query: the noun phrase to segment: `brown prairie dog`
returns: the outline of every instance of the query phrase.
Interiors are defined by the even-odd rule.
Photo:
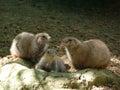
[[[38,57],[42,57],[42,56],[48,48],[49,47],[49,43],[51,39],[51,38],[48,33],[39,33],[37,34],[36,34],[32,43],[32,52],[33,50],[32,55],[33,53],[32,57],[34,58],[40,56]]]
[[[48,44],[50,37],[47,33],[39,33],[35,35],[31,33],[27,32],[23,32],[19,34],[13,39],[13,40],[10,50],[11,55],[14,57],[18,57],[27,59],[31,59],[33,62],[37,62],[36,59],[37,58],[41,55],[42,55],[44,51],[48,48]]]
[[[63,62],[59,56],[57,56],[56,51],[55,49],[48,49],[41,59],[40,60],[38,64],[36,64],[35,68],[38,69],[42,69],[49,72],[52,71],[61,72],[65,72],[66,70],[66,68]]]
[[[80,42],[77,38],[71,37],[66,37],[68,38],[64,38],[61,44],[61,46],[65,48],[66,50],[66,51],[68,58],[72,60],[72,62],[76,69],[91,67],[92,68],[103,68],[107,67],[108,63],[109,65],[110,59],[110,52],[108,48],[105,44],[105,43],[97,39],[91,39],[86,41]]]

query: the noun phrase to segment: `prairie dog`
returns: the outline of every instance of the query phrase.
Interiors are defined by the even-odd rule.
[[[42,57],[42,56],[48,48],[49,47],[49,43],[51,39],[51,38],[48,33],[39,33],[37,34],[36,34],[34,38],[32,44],[32,48],[31,46],[33,53],[32,51],[33,56],[32,57],[34,58],[40,56],[38,57]]]
[[[49,72],[52,71],[61,72],[65,72],[66,70],[66,68],[63,62],[59,56],[57,56],[56,51],[55,49],[48,49],[41,59],[38,63],[39,64],[36,64],[35,68],[38,69],[42,69]]]
[[[67,37],[65,38],[64,38],[61,44],[61,46],[65,48],[66,52],[67,55],[70,60],[72,60],[72,62],[76,69],[85,68],[89,67],[92,68],[103,68],[107,67],[108,63],[109,65],[110,59],[110,52],[108,48],[105,44],[105,43],[97,39],[91,39],[86,41],[80,42],[77,38],[73,37]]]
[[[13,39],[13,40],[12,44],[10,48],[10,52],[13,57],[18,57],[32,60],[33,62],[37,62],[37,61],[36,59],[41,56],[48,47],[49,46],[48,44],[51,37],[46,33],[39,33],[35,35],[31,33],[27,32],[23,32],[19,34]]]

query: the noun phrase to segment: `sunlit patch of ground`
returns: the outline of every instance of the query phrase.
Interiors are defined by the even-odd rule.
[[[120,58],[115,56],[114,55],[111,59],[111,61],[108,67],[107,68],[107,69],[112,71],[113,72],[117,75],[120,76]]]
[[[115,56],[112,56],[112,57],[108,66],[106,69],[111,71],[120,78],[120,58]],[[63,60],[65,64],[68,64],[66,65],[68,68],[68,72],[76,72],[77,71],[72,64],[70,60],[69,61],[66,55],[65,55],[61,57]],[[108,86],[110,87],[106,86],[94,86],[93,85],[92,90],[119,90],[119,88],[115,86]],[[68,67],[68,65],[69,65],[69,66]]]

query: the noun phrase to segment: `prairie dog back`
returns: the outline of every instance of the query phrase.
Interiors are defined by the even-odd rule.
[[[20,57],[25,58],[23,57],[29,58],[29,51],[28,51],[31,47],[31,40],[32,42],[34,38],[34,34],[26,32],[21,32],[23,33],[18,34],[13,40],[10,50],[10,52],[13,56]]]

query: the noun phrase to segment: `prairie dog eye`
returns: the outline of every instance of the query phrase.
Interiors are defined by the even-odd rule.
[[[47,39],[46,36],[43,35],[42,37],[43,39]]]
[[[72,40],[73,39],[68,39],[68,42],[71,42]]]

